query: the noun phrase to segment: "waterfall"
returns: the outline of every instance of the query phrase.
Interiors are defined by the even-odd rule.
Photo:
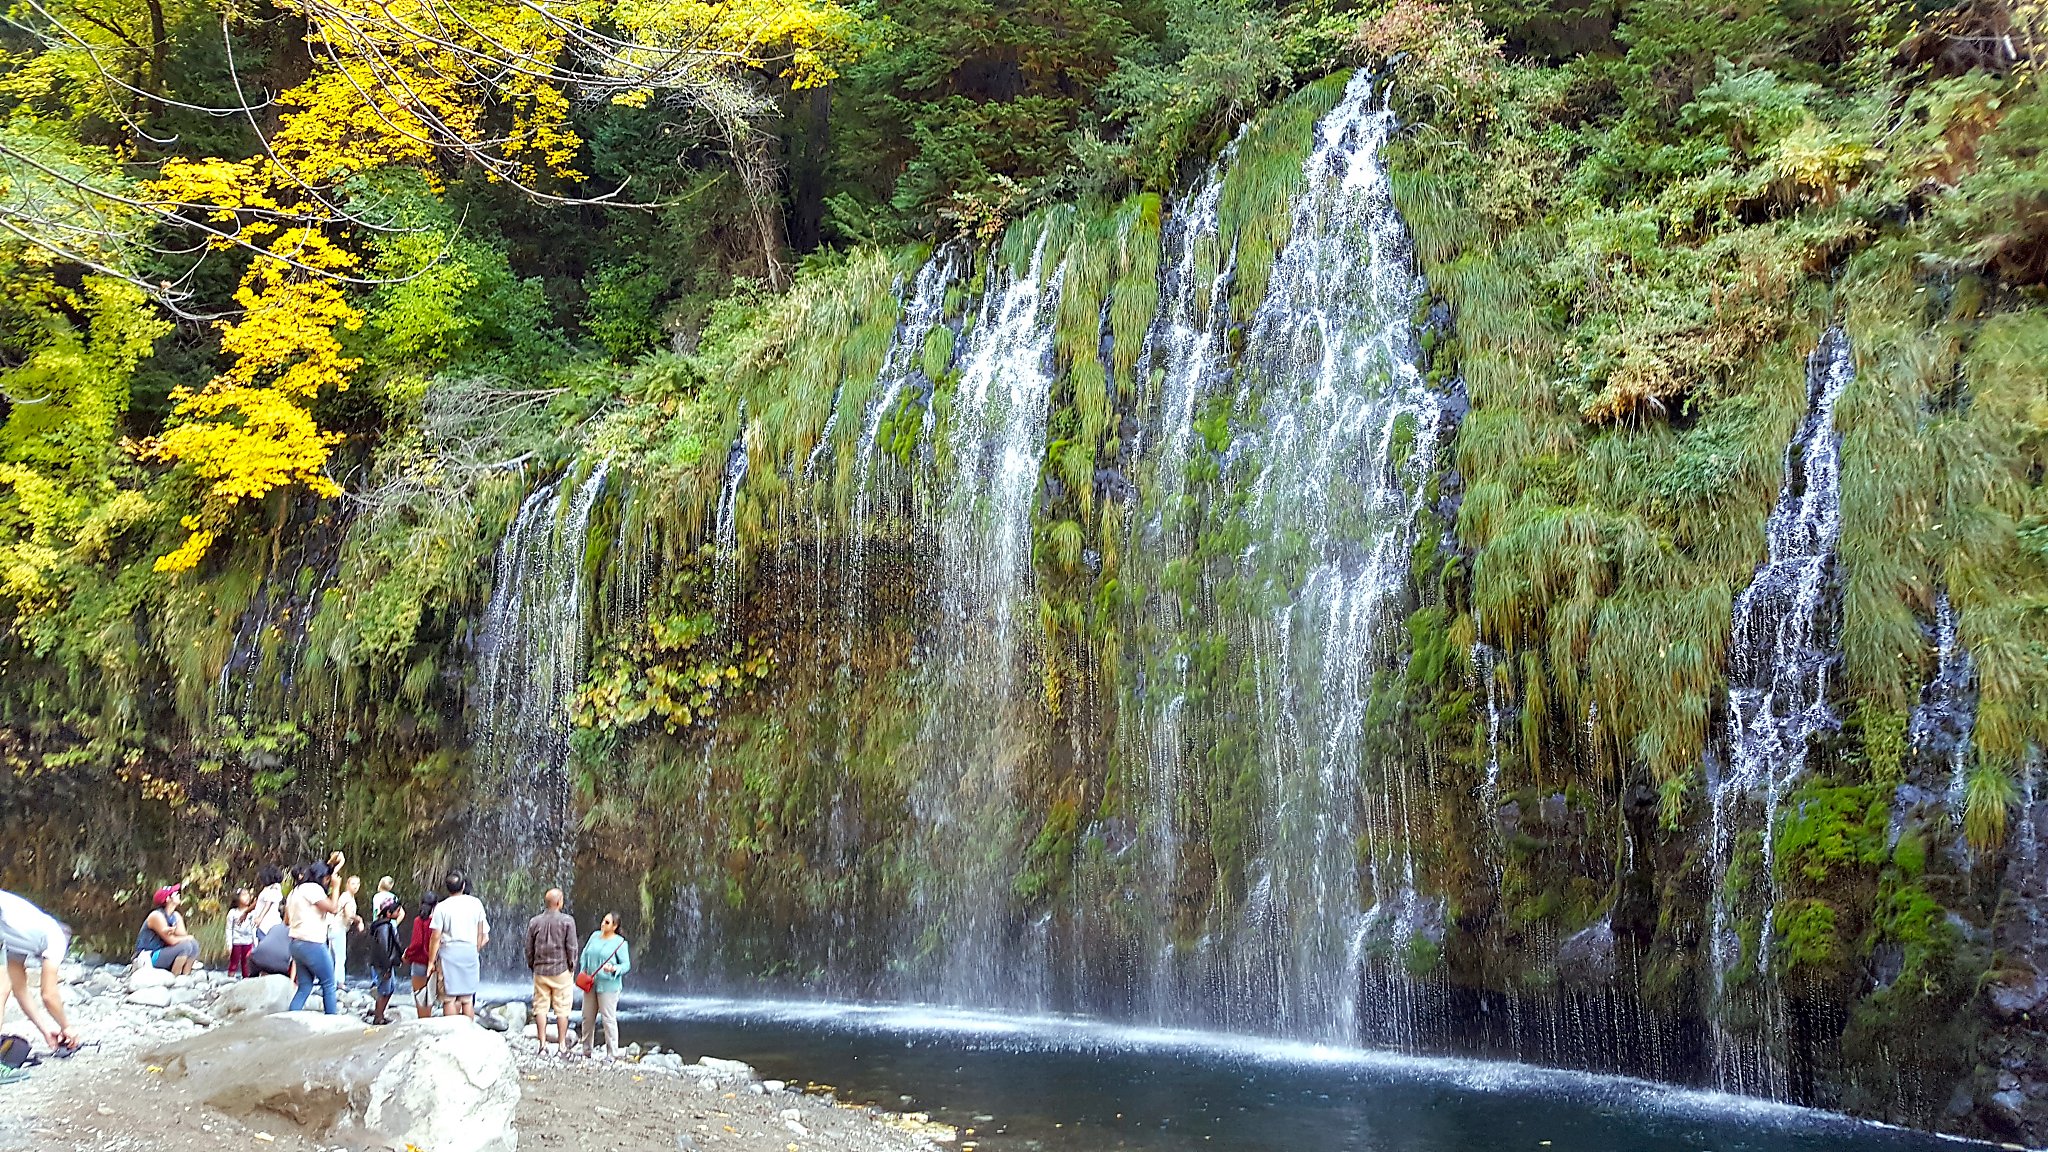
[[[1495,810],[1499,801],[1500,755],[1501,733],[1504,719],[1499,668],[1499,653],[1486,643],[1476,643],[1472,651],[1473,675],[1479,682],[1485,702],[1485,748],[1486,758],[1479,796],[1484,808],[1484,816],[1490,824],[1496,821]]]
[[[1777,902],[1773,846],[1781,800],[1804,770],[1809,736],[1837,726],[1827,700],[1829,672],[1836,658],[1833,570],[1840,531],[1839,441],[1834,422],[1835,404],[1853,374],[1852,350],[1845,333],[1838,327],[1827,330],[1807,363],[1807,414],[1786,451],[1785,477],[1766,527],[1768,558],[1734,606],[1728,708],[1729,761],[1725,773],[1709,782],[1712,813],[1713,899],[1711,949],[1717,999],[1715,1073],[1723,1089],[1783,1097],[1787,1091],[1782,1060],[1775,1055],[1778,996],[1769,976],[1772,924]],[[1731,977],[1739,972],[1762,983],[1756,1045],[1739,1043],[1726,1026]],[[1729,893],[1727,881],[1744,828],[1761,830],[1761,866],[1749,880],[1761,893]],[[1738,919],[1746,914],[1758,915],[1752,970],[1743,970],[1744,948]]]
[[[727,454],[713,528],[713,618],[719,628],[732,628],[740,580],[740,560],[738,543],[737,512],[738,497],[749,467],[749,454],[746,441],[747,413],[743,400],[738,407],[738,431]]]
[[[1138,532],[1133,569],[1141,583],[1157,588],[1169,564],[1186,559],[1191,545],[1186,480],[1199,403],[1228,373],[1226,337],[1235,248],[1219,257],[1214,272],[1204,277],[1200,256],[1218,245],[1224,170],[1232,155],[1229,149],[1170,217],[1161,304],[1137,375],[1144,380],[1159,372],[1157,447],[1143,491],[1144,522]],[[1156,637],[1152,668],[1143,674],[1144,689],[1136,733],[1125,753],[1145,763],[1143,824],[1147,897],[1160,911],[1172,907],[1180,869],[1183,833],[1181,807],[1188,787],[1186,723],[1188,655],[1182,648],[1184,624],[1179,592],[1162,588],[1144,603],[1145,623]],[[1148,944],[1153,958],[1149,992],[1158,1006],[1171,1005],[1174,943],[1169,929]],[[1143,453],[1142,428],[1133,455]]]
[[[1029,753],[1033,695],[1026,669],[1033,648],[1024,634],[1037,625],[1030,552],[1032,507],[1044,452],[1060,275],[1045,268],[1053,227],[1041,229],[1024,271],[989,274],[990,285],[962,355],[946,433],[950,474],[930,528],[936,538],[938,601],[923,739],[928,763],[911,801],[924,838],[919,917],[926,932],[940,932],[938,984],[926,990],[954,1003],[1037,1004],[1043,995],[1044,952],[1010,947],[1006,939],[1013,858],[1023,818],[1015,797],[1017,768]]]
[[[876,491],[877,456],[887,451],[880,441],[886,424],[918,393],[919,403],[928,403],[932,383],[925,375],[924,348],[944,317],[948,294],[964,275],[970,262],[968,251],[962,245],[950,244],[939,247],[918,271],[903,299],[901,320],[863,414],[854,465],[855,473],[846,537],[846,551],[839,579],[839,599],[850,626],[856,624],[867,596],[866,575],[867,537],[883,503],[898,493]]]
[[[481,879],[511,878],[508,890],[490,895],[510,903],[546,886],[570,887],[574,854],[571,783],[566,765],[570,732],[568,704],[584,673],[588,581],[583,568],[590,520],[609,473],[604,463],[571,488],[565,475],[537,489],[524,501],[497,551],[492,592],[482,623],[475,689],[472,698],[477,823],[465,848]]]
[[[1267,796],[1246,899],[1225,947],[1226,1014],[1231,1025],[1329,1040],[1413,1043],[1414,985],[1400,968],[1402,952],[1430,925],[1431,905],[1418,895],[1408,846],[1412,782],[1404,758],[1364,756],[1372,679],[1394,659],[1404,618],[1410,549],[1437,449],[1439,405],[1419,370],[1413,319],[1421,288],[1382,152],[1397,123],[1368,76],[1354,76],[1341,102],[1318,124],[1291,228],[1247,337],[1235,420],[1244,426],[1233,478],[1247,491],[1251,541],[1238,562],[1239,575],[1263,610],[1235,623],[1232,640],[1248,654],[1264,741],[1258,752]]]
[[[1915,754],[1937,761],[1945,761],[1949,769],[1945,801],[1955,821],[1961,823],[1967,806],[1967,768],[1975,717],[1975,666],[1969,650],[1960,642],[1958,617],[1945,590],[1936,595],[1934,633],[1937,664],[1934,676],[1924,687],[1909,722],[1908,741]]]

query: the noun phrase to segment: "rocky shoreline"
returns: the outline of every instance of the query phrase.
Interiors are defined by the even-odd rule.
[[[90,1152],[202,1152],[236,1145],[276,1152],[513,1152],[517,1148],[633,1152],[833,1152],[929,1152],[956,1144],[956,1132],[919,1114],[897,1114],[796,1090],[739,1062],[708,1057],[689,1063],[679,1054],[631,1046],[615,1061],[539,1057],[522,1002],[488,1006],[479,1026],[460,1020],[413,1020],[410,1005],[393,1005],[394,1024],[375,1028],[364,1021],[372,998],[361,989],[343,993],[343,1014],[286,1013],[292,987],[280,976],[241,981],[207,970],[176,978],[153,969],[73,962],[64,966],[65,999],[85,1047],[69,1059],[45,1059],[23,1079],[0,1085],[0,1152],[64,1148]],[[17,1007],[6,1017],[6,1031],[28,1032]]]

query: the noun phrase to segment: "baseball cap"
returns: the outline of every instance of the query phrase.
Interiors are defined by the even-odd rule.
[[[159,888],[155,891],[153,900],[156,905],[162,905],[172,896],[178,894],[182,888],[182,884],[171,884]]]

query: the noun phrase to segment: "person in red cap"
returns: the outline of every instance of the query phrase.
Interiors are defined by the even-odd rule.
[[[154,894],[154,908],[138,933],[136,948],[138,953],[147,955],[149,963],[156,968],[169,970],[175,975],[183,975],[191,971],[197,961],[200,943],[187,929],[181,913],[181,885],[173,884],[158,888]]]

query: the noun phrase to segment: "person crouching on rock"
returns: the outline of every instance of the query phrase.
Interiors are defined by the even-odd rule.
[[[437,998],[432,989],[432,973],[429,964],[433,914],[439,899],[432,893],[425,893],[420,899],[414,919],[409,942],[404,953],[404,959],[410,966],[411,983],[416,1011],[419,1019],[434,1016],[434,1003]]]
[[[170,971],[175,976],[182,976],[191,971],[198,958],[199,942],[188,930],[181,912],[181,885],[174,884],[158,888],[153,895],[154,908],[138,932],[136,949],[153,967]]]
[[[64,1055],[76,1050],[78,1041],[69,1024],[62,995],[60,966],[70,943],[70,932],[51,915],[12,892],[0,890],[0,953],[4,953],[6,986],[0,988],[0,1024],[4,1024],[6,1002],[11,992],[30,1022],[38,1029],[52,1049]],[[40,967],[41,1009],[31,1000],[26,961],[35,957]]]
[[[484,907],[479,900],[467,892],[467,881],[460,872],[450,871],[445,880],[446,896],[437,904],[431,920],[432,932],[429,943],[429,974],[438,973],[443,982],[444,1015],[462,1015],[475,1019],[475,1000],[480,984],[480,949],[489,942],[489,926]]]
[[[369,958],[376,991],[375,1009],[370,1022],[379,1026],[389,1022],[387,1014],[389,1003],[396,989],[398,970],[404,962],[406,943],[398,927],[405,914],[402,904],[394,899],[384,904],[369,930]]]
[[[290,938],[290,953],[294,963],[297,991],[290,1005],[292,1011],[303,1010],[316,983],[320,986],[324,1014],[337,1015],[337,994],[333,958],[328,942],[329,918],[336,912],[336,904],[326,884],[329,872],[325,863],[304,863],[293,871],[296,884],[285,902],[285,916]]]
[[[544,895],[544,911],[529,920],[526,939],[526,961],[533,975],[532,1007],[540,1055],[548,1054],[547,1023],[551,1009],[558,1020],[557,1034],[561,1056],[570,1056],[570,1017],[573,1009],[574,983],[571,971],[576,967],[579,950],[578,932],[574,919],[563,911],[564,893],[558,888],[551,888]]]

